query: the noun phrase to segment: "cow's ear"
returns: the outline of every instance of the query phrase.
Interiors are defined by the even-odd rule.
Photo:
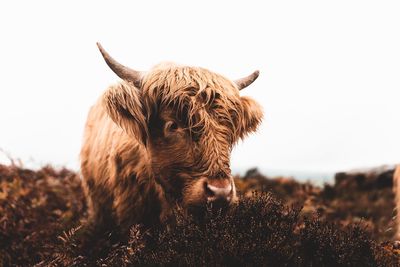
[[[146,145],[148,137],[148,126],[141,98],[141,93],[136,87],[126,82],[123,82],[109,87],[103,96],[103,104],[112,120],[124,130],[128,134],[136,138],[145,145]]]
[[[262,120],[263,116],[263,112],[261,106],[254,100],[248,97],[245,96],[241,97],[241,98],[243,110],[243,116],[241,122],[241,128],[242,128],[240,136],[242,138],[246,136],[249,133],[256,131]]]

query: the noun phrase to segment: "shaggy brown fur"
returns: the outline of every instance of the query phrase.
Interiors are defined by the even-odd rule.
[[[171,211],[170,206],[177,203],[185,207],[202,206],[210,199],[207,190],[208,185],[219,188],[231,185],[232,189],[227,201],[232,202],[236,199],[236,192],[231,174],[229,160],[233,145],[247,134],[256,130],[262,119],[261,107],[254,100],[239,95],[239,87],[236,83],[203,68],[180,66],[171,63],[158,65],[140,77],[140,81],[128,79],[125,73],[121,74],[116,67],[106,63],[124,80],[117,84],[109,87],[100,99],[89,111],[81,154],[81,169],[85,184],[85,190],[88,197],[90,221],[99,228],[112,222],[126,229],[134,223],[152,224],[166,219]]]

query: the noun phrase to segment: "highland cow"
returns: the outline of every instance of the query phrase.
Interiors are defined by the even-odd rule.
[[[87,120],[81,154],[81,170],[88,199],[89,213],[89,222],[98,227],[113,223],[127,230],[132,224],[139,223],[149,225],[164,221],[170,213],[173,205],[178,204],[187,210],[192,207],[202,207],[209,203],[218,203],[231,204],[237,200],[236,191],[230,168],[230,154],[234,144],[249,133],[256,130],[262,119],[262,111],[260,105],[250,98],[238,95],[240,90],[250,85],[258,76],[258,71],[237,81],[230,81],[222,76],[203,68],[183,66],[170,63],[160,64],[145,72],[140,72],[122,65],[116,61],[98,44],[99,49],[108,66],[123,80],[109,87],[94,106],[90,110]]]

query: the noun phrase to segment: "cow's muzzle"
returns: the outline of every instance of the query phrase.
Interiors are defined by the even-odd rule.
[[[208,203],[217,202],[223,202],[230,203],[235,200],[236,196],[236,192],[233,180],[232,178],[227,178],[225,179],[207,179],[205,182],[204,186],[204,190],[207,200]]]

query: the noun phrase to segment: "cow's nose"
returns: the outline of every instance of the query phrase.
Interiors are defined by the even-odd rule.
[[[220,199],[230,202],[233,194],[233,189],[231,180],[227,179],[222,179],[224,180],[209,180],[206,184],[206,191],[207,199],[208,201],[212,201]]]

